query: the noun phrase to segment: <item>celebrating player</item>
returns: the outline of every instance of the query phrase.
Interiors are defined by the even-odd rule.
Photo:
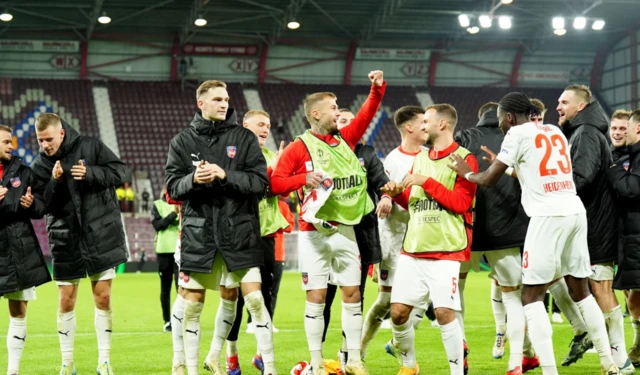
[[[602,369],[606,375],[616,375],[620,373],[611,355],[604,318],[588,288],[587,279],[591,274],[589,256],[587,249],[587,221],[584,206],[577,195],[572,176],[572,167],[566,138],[557,127],[530,123],[530,116],[539,112],[524,93],[510,93],[501,99],[498,110],[500,127],[506,135],[499,154],[487,171],[475,173],[463,159],[453,154],[450,168],[473,183],[483,186],[495,186],[503,173],[512,174],[514,167],[522,188],[522,203],[527,215],[531,218],[526,236],[522,262],[524,286],[522,300],[532,343],[539,357],[544,375],[558,375],[554,356],[551,325],[542,301],[548,284],[558,277],[564,277],[586,323],[600,357]]]
[[[338,131],[338,123],[340,114],[335,95],[327,92],[315,93],[306,98],[304,106],[306,116],[312,128],[285,148],[271,181],[272,193],[279,195],[302,189],[302,196],[306,198],[302,210],[298,240],[300,267],[302,273],[303,289],[308,292],[305,310],[305,327],[314,375],[325,374],[322,350],[323,315],[328,278],[331,273],[332,282],[341,287],[343,299],[342,323],[347,342],[348,356],[346,374],[353,375],[366,374],[361,358],[362,313],[360,291],[361,265],[353,225],[358,224],[363,216],[372,211],[374,206],[367,194],[367,183],[366,172],[353,151],[355,146],[359,142],[378,109],[386,87],[382,71],[374,71],[369,74],[372,85],[369,97],[352,123]]]
[[[41,199],[46,204],[48,237],[53,261],[53,276],[59,287],[59,307],[57,322],[62,359],[61,375],[75,374],[73,356],[76,325],[75,308],[79,281],[89,275],[95,304],[95,327],[97,336],[99,357],[97,373],[101,375],[113,374],[110,362],[112,327],[111,292],[112,281],[116,276],[115,267],[127,261],[127,248],[115,188],[123,183],[126,165],[105,145],[98,139],[82,136],[55,113],[43,113],[36,119],[36,132],[41,151],[31,167],[37,180],[34,190],[37,199]]]

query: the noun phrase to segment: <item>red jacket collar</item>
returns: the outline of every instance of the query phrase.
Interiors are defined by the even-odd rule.
[[[339,144],[339,140],[334,137],[334,135],[330,134],[325,135],[319,134],[316,133],[311,131],[311,134],[328,144],[328,145],[333,147],[338,145]]]
[[[456,150],[459,146],[455,141],[452,144],[445,149],[440,151],[436,151],[433,147],[429,151],[429,155],[430,159],[434,160],[438,160],[444,158],[448,156]]]

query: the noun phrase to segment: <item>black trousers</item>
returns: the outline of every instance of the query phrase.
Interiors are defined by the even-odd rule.
[[[322,341],[325,342],[327,332],[331,317],[331,307],[336,295],[338,287],[332,284],[328,284],[324,310],[323,314],[324,318],[324,328]],[[363,310],[364,300],[364,295],[367,277],[370,264],[366,264],[362,264],[360,289],[361,299],[361,310]],[[344,337],[344,331],[343,334]]]
[[[272,303],[271,307],[272,311],[272,321],[274,318],[275,312],[278,293],[279,293],[280,285],[282,278],[284,266],[284,262],[276,261],[273,276],[273,283],[271,293]]]
[[[161,285],[160,301],[161,303],[163,318],[164,322],[170,322],[171,314],[171,305],[170,305],[172,282],[173,281],[176,291],[178,287],[178,268],[175,262],[173,253],[169,253],[167,254],[157,254],[158,268],[158,272],[160,277]]]
[[[260,267],[261,279],[262,279],[261,290],[264,300],[265,305],[270,316],[273,317],[271,292],[273,284],[273,274],[275,267],[275,239],[268,237],[262,237],[262,241],[265,249],[264,252],[264,266]],[[243,311],[245,303],[241,290],[238,290],[239,295],[236,312],[236,317],[233,325],[228,337],[228,341],[237,341],[240,327],[242,321]]]

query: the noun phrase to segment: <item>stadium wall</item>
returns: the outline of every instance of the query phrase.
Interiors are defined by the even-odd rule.
[[[633,30],[612,47],[608,55],[604,66],[602,78],[602,84],[600,92],[612,110],[621,109],[636,109],[640,107],[640,88],[638,84],[638,78],[640,75],[640,52],[638,47],[640,46],[640,30]]]

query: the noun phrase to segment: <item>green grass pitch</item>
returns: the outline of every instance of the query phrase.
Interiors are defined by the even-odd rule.
[[[163,323],[159,301],[159,280],[157,274],[120,274],[114,282],[112,302],[114,312],[113,337],[111,360],[115,372],[122,375],[171,374],[172,342],[170,333],[161,333]],[[471,273],[467,282],[465,292],[466,312],[465,323],[467,340],[470,348],[470,375],[506,374],[507,356],[497,361],[491,356],[495,330],[490,301],[490,282],[486,273]],[[28,336],[21,364],[21,374],[34,375],[57,375],[61,360],[56,326],[57,290],[53,282],[38,288],[38,300],[30,303],[28,310]],[[274,335],[278,372],[287,375],[296,362],[309,359],[303,323],[304,294],[300,286],[299,273],[284,273],[274,324],[281,330]],[[78,325],[75,342],[75,364],[79,375],[95,374],[97,359],[97,345],[93,324],[94,310],[89,282],[85,279],[80,286],[76,311]],[[449,370],[441,340],[439,329],[431,327],[426,318],[416,333],[417,358],[423,374],[448,374]],[[380,330],[368,351],[366,365],[371,375],[395,375],[399,368],[397,361],[384,352],[384,345],[391,337],[391,330]],[[219,297],[217,293],[209,292],[202,318],[201,361],[205,357],[211,340],[214,320]],[[341,343],[340,298],[336,298],[330,329],[324,348],[325,358],[335,358]],[[256,348],[255,337],[244,333],[246,324],[243,323],[239,340],[240,360],[244,375],[259,374],[250,364]],[[555,357],[558,365],[567,353],[572,331],[565,318],[564,324],[553,324]],[[597,354],[586,354],[582,360],[568,368],[560,368],[560,374],[600,374]],[[365,301],[365,312],[377,296],[377,285],[369,281]],[[5,302],[0,312],[0,332],[6,335],[8,323],[8,310]],[[625,324],[628,347],[632,341],[632,328],[627,318]],[[7,359],[6,348],[0,356],[0,371],[6,371]],[[536,369],[529,373],[541,375],[541,369]]]

